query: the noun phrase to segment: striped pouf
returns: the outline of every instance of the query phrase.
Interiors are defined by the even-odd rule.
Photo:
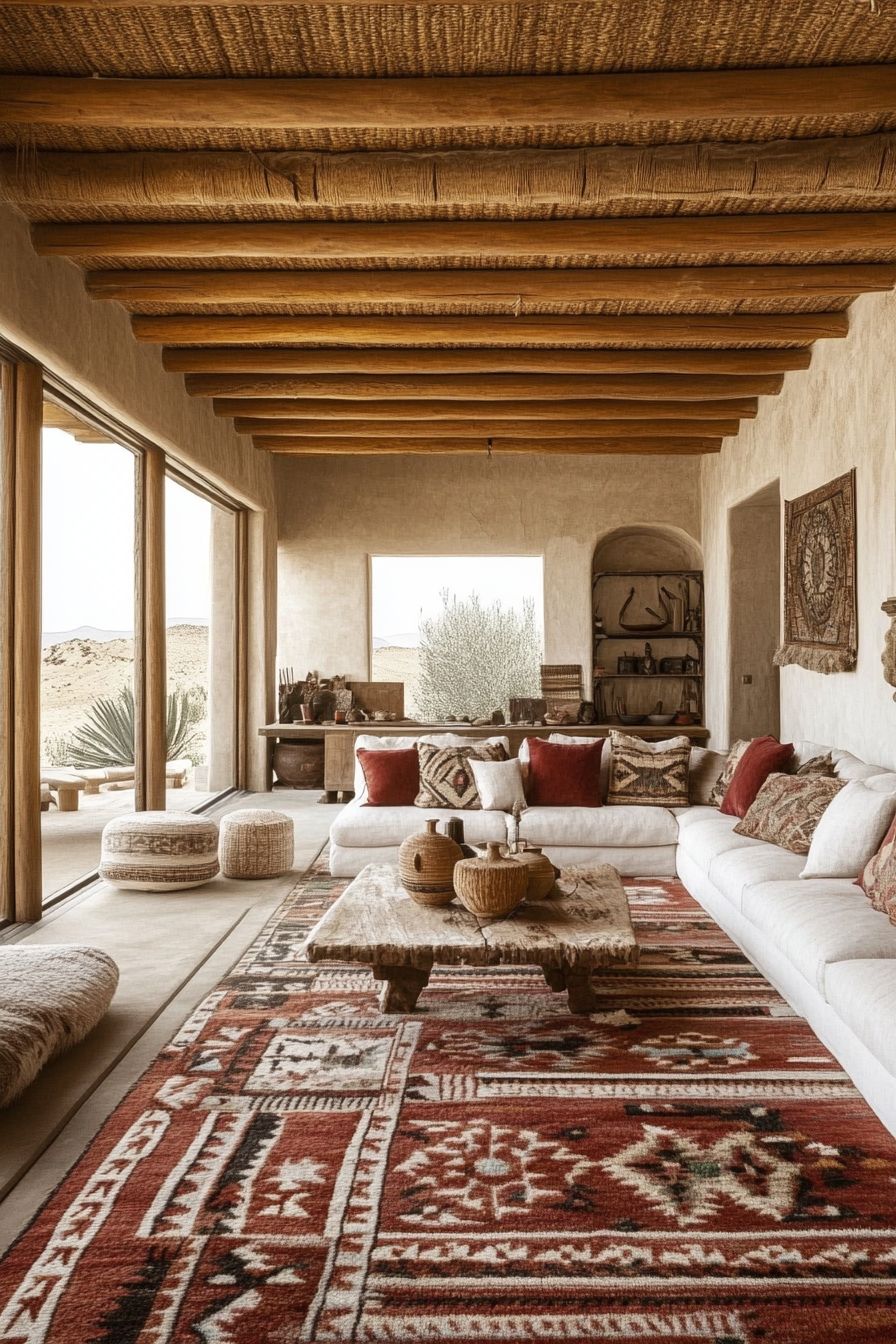
[[[276,811],[245,809],[230,813],[222,819],[220,831],[220,855],[222,872],[225,877],[239,879],[260,879],[280,876],[291,869],[294,861],[294,826],[291,818]]]
[[[218,828],[216,823],[204,817],[181,813],[160,811],[137,813],[116,818],[106,825],[102,834],[100,877],[117,888],[156,892],[176,891],[200,886],[218,875]]]

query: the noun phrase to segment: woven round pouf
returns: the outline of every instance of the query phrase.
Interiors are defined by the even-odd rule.
[[[157,892],[175,891],[196,887],[208,882],[218,874],[218,826],[207,818],[181,813],[160,811],[137,813],[116,818],[105,825],[102,835],[100,877],[117,888]]]
[[[291,818],[275,811],[246,809],[230,813],[222,819],[220,830],[220,853],[221,869],[224,876],[237,879],[260,879],[280,876],[291,869],[294,861],[294,826]]]

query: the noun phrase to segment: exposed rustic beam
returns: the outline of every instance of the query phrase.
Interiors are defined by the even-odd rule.
[[[127,270],[87,271],[87,292],[95,299],[115,300],[127,305],[137,303],[182,304],[289,303],[327,307],[339,303],[506,303],[509,311],[523,311],[528,303],[630,300],[679,301],[848,297],[864,292],[885,291],[896,285],[896,265],[872,264],[703,267],[581,268],[518,269],[289,271],[284,270],[228,271]]]
[[[722,439],[705,437],[672,437],[585,439],[556,441],[541,439],[432,439],[428,438],[381,440],[350,437],[333,439],[287,439],[276,437],[256,437],[253,442],[258,450],[291,455],[433,454],[542,454],[591,455],[618,454],[693,455],[720,452]]]
[[[607,257],[636,254],[669,257],[691,254],[814,254],[820,251],[896,251],[896,220],[891,213],[827,213],[544,221],[442,221],[255,223],[122,223],[36,224],[31,232],[37,253],[86,259],[98,257],[250,257],[339,261],[379,257],[412,261],[456,258],[479,262],[486,257]]]
[[[616,201],[698,203],[720,199],[771,202],[783,197],[885,197],[896,192],[896,135],[886,134],[746,143],[712,141],[657,145],[617,145],[553,149],[529,148],[432,151],[330,153],[313,151],[142,151],[126,153],[33,152],[27,155],[0,154],[0,195],[24,207],[37,205],[146,208],[275,206],[296,211],[320,208],[500,206],[521,210],[541,206],[602,207]]]
[[[646,372],[763,375],[809,368],[811,348],[759,350],[637,350],[437,349],[306,349],[241,347],[163,347],[163,365],[168,372],[199,373],[325,374],[330,373],[429,374],[498,373],[621,374]]]
[[[818,339],[846,337],[849,327],[848,314],[841,312],[775,315],[753,314],[531,316],[527,317],[483,316],[259,316],[177,315],[133,317],[131,330],[141,342],[189,346],[261,344],[369,347],[427,347],[431,346],[504,347],[629,346],[664,347],[806,345]]]
[[[779,394],[783,386],[784,374],[746,375],[611,374],[603,376],[534,374],[436,375],[290,374],[188,374],[184,383],[190,396],[244,398],[288,397],[361,400],[388,399],[496,399],[543,400],[594,399],[703,401],[709,398],[740,398]]]
[[[340,422],[362,420],[406,421],[410,422],[471,419],[482,420],[542,421],[595,419],[618,420],[625,418],[665,422],[686,416],[690,421],[753,418],[758,414],[758,397],[700,401],[599,400],[543,401],[474,401],[430,400],[412,401],[388,400],[356,402],[348,400],[307,399],[221,398],[213,401],[214,414],[223,417],[255,417],[259,424],[267,424],[271,433],[279,432],[278,422],[310,419]],[[352,433],[351,424],[343,432]]]
[[[667,421],[645,419],[552,421],[453,420],[429,422],[410,421],[362,420],[348,422],[323,419],[274,421],[254,418],[236,418],[234,426],[237,433],[271,438],[346,437],[382,439],[395,438],[468,438],[481,439],[497,435],[503,438],[531,438],[537,435],[549,438],[571,438],[734,437],[739,431],[738,419],[705,421],[686,419]]]
[[[890,64],[857,66],[620,74],[378,79],[103,79],[40,75],[7,75],[0,90],[0,120],[15,125],[77,125],[81,127],[238,128],[267,129],[526,127],[609,124],[632,125],[647,121],[733,118],[871,115],[896,111],[896,72]]]

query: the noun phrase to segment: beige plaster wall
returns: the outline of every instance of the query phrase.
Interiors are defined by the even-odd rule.
[[[369,676],[369,556],[403,554],[540,555],[544,558],[546,662],[581,663],[589,679],[591,663],[591,567],[595,545],[603,535],[626,523],[668,524],[699,537],[699,459],[530,457],[482,457],[421,457],[278,459],[275,467],[280,523],[278,663],[303,674],[310,668],[362,678]]]
[[[888,620],[880,610],[881,602],[896,592],[896,396],[893,361],[896,344],[896,295],[864,295],[853,304],[849,338],[817,343],[809,371],[788,374],[782,395],[763,399],[755,422],[744,422],[738,440],[727,440],[720,457],[702,461],[704,545],[707,574],[707,717],[714,746],[727,745],[729,738],[729,510],[780,478],[781,498],[792,499],[855,467],[857,472],[859,654],[856,672],[825,676],[792,666],[780,670],[781,739],[806,739],[841,746],[875,762],[896,767],[896,705],[882,675],[880,656]]]
[[[266,754],[263,743],[255,737],[255,728],[272,717],[275,705],[273,660],[276,616],[276,517],[271,460],[233,432],[231,421],[215,418],[210,401],[188,398],[181,377],[163,372],[160,347],[137,344],[131,333],[129,317],[119,305],[91,300],[85,293],[82,270],[66,259],[38,257],[31,246],[28,223],[14,208],[0,205],[0,335],[138,434],[164,449],[167,454],[250,510],[249,584],[250,696],[249,747],[250,788],[265,788]]]

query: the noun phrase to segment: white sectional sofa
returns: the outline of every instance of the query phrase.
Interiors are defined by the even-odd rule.
[[[554,863],[564,865],[609,863],[629,876],[679,876],[686,887],[810,1025],[843,1066],[886,1126],[896,1135],[896,927],[872,905],[852,879],[800,879],[806,859],[769,843],[734,834],[738,819],[699,805],[673,810],[651,807],[533,808],[523,813],[520,836],[542,847]],[[461,816],[469,842],[505,838],[509,817],[500,812],[367,807],[363,771],[356,767],[356,798],[341,811],[331,830],[330,870],[336,876],[354,876],[370,862],[396,862],[401,841],[422,829],[425,818]],[[867,764],[847,752],[808,742],[795,744],[797,763],[831,751],[838,776],[847,780],[890,774],[884,768]],[[359,738],[357,745],[380,749],[410,746],[408,739]],[[439,735],[440,744],[463,740]]]

